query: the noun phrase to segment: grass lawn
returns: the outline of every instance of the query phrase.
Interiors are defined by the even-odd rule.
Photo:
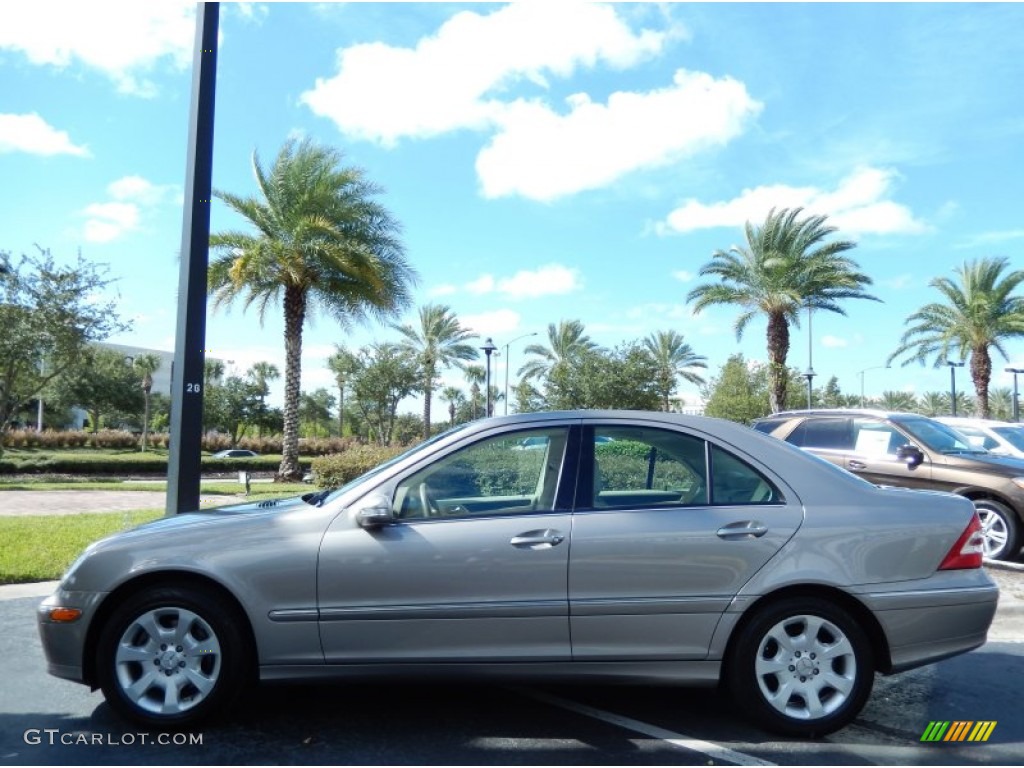
[[[88,544],[115,532],[133,527],[163,516],[164,509],[147,509],[125,512],[40,516],[0,516],[0,584],[22,583],[58,579]],[[39,490],[165,490],[166,483],[72,483],[33,483],[18,485],[0,485],[0,489]],[[252,484],[249,498],[261,500],[298,495],[317,490],[309,484]],[[240,485],[236,482],[202,484],[203,499],[213,506],[239,501]]]

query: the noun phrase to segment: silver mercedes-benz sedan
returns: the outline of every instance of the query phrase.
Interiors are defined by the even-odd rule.
[[[982,540],[978,518],[968,500],[941,493],[877,487],[804,451],[731,422],[658,413],[582,411],[495,417],[450,430],[339,489],[282,501],[237,505],[164,519],[95,543],[71,566],[55,593],[39,606],[39,626],[51,674],[101,688],[114,710],[149,727],[180,727],[204,721],[230,704],[251,682],[381,675],[534,679],[549,682],[576,679],[727,686],[742,708],[766,729],[808,737],[833,731],[853,719],[868,698],[876,671],[889,675],[982,646],[997,605],[998,589],[981,567]]]

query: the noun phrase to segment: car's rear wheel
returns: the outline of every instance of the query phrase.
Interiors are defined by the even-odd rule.
[[[99,682],[107,701],[121,715],[147,726],[161,728],[188,726],[226,709],[238,695],[248,678],[249,651],[234,607],[213,593],[208,594],[190,589],[160,587],[142,591],[128,598],[111,616],[101,633],[97,647],[97,670]]]
[[[742,629],[729,660],[727,675],[731,690],[737,701],[758,724],[768,730],[792,736],[811,737],[829,733],[849,723],[861,710],[873,686],[874,671],[871,644],[854,619],[845,611],[822,599],[793,597],[769,604],[760,609]]]
[[[1013,558],[1018,552],[1020,545],[1020,524],[1014,512],[1000,502],[988,499],[978,499],[973,502],[981,521],[984,538],[983,553],[986,558],[1001,560]]]

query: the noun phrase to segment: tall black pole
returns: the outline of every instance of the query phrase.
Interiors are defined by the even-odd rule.
[[[207,277],[210,221],[219,2],[197,4],[195,44],[180,261],[174,376],[172,383],[171,426],[166,512],[167,516],[198,509],[199,504],[200,468],[206,335]]]

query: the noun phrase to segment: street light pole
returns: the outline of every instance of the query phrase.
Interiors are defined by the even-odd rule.
[[[957,363],[952,361],[946,360],[946,364],[950,367],[951,381],[951,415],[956,418],[957,414],[956,395],[955,378],[955,369],[958,367],[963,367],[965,363],[961,362]]]
[[[813,369],[813,344],[812,321],[812,308],[809,302],[807,306],[808,322],[808,367],[806,371],[803,375],[807,380],[807,407],[809,411],[813,406],[813,379],[816,375]]]
[[[484,346],[480,348],[485,352],[486,358],[486,375],[485,384],[486,388],[485,409],[485,417],[490,417],[492,413],[491,382],[491,356],[497,349],[492,340],[489,336],[485,341]]]
[[[1012,405],[1013,421],[1018,424],[1020,415],[1019,406],[1018,381],[1017,376],[1020,373],[1024,373],[1024,369],[1008,367],[1004,370],[1007,372],[1013,373],[1013,400]]]
[[[506,369],[505,373],[504,392],[504,415],[508,415],[508,400],[509,378],[510,358],[509,354],[511,344],[524,338],[538,335],[538,332],[532,332],[515,338],[504,345],[505,355],[505,365]]]
[[[867,371],[879,369],[889,369],[890,365],[885,365],[883,366],[877,366],[869,367],[858,372],[858,376],[860,376],[861,382],[861,408],[866,408],[865,385],[865,375]]]

